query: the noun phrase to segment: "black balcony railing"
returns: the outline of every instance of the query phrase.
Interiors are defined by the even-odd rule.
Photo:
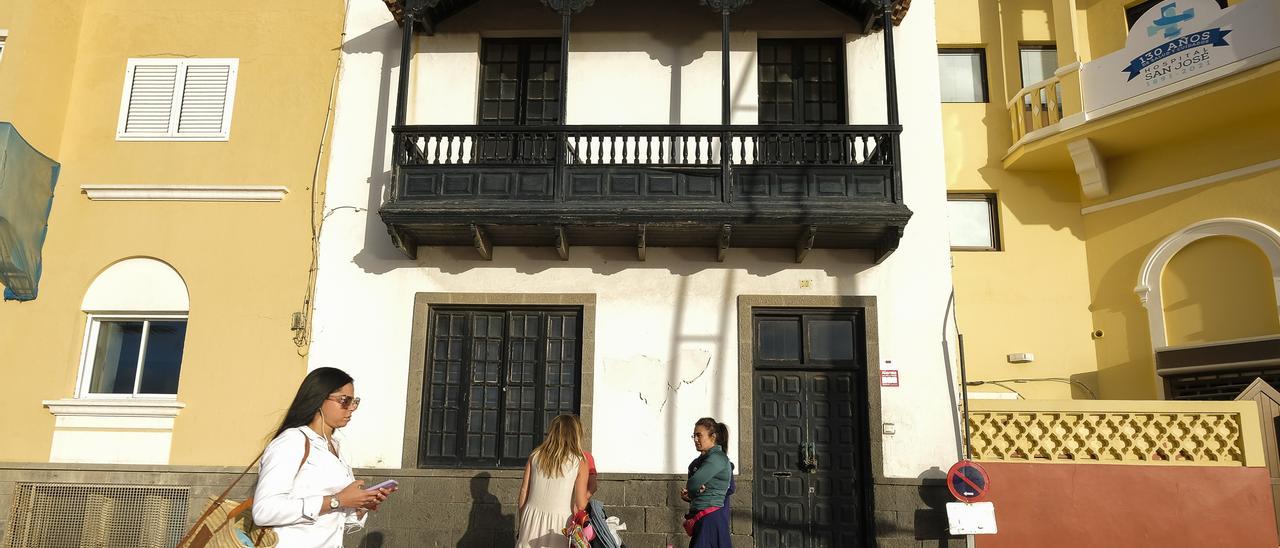
[[[891,126],[733,126],[727,132],[720,126],[408,126],[395,129],[401,166],[458,165],[529,165],[550,166],[613,165],[664,167],[714,167],[726,162],[738,166],[820,165],[872,166],[891,167],[893,162],[892,149],[899,129]],[[727,156],[721,155],[727,134],[729,146]]]
[[[898,166],[899,126],[726,126],[700,126],[400,126],[395,128],[395,174],[390,198],[380,211],[397,241],[430,245],[462,245],[481,238],[482,226],[501,245],[538,245],[529,235],[547,226],[546,244],[559,246],[568,231],[579,244],[618,245],[635,237],[637,228],[651,227],[650,245],[720,245],[732,232],[736,246],[787,247],[800,238],[817,247],[868,247],[891,251],[910,213],[903,204]]]
[[[701,168],[731,166],[801,166],[893,167],[894,150],[900,129],[894,126],[730,126],[727,132],[723,126],[404,126],[395,129],[399,167],[465,167],[498,166],[553,167],[562,173],[565,167],[590,166],[620,166],[664,168]]]

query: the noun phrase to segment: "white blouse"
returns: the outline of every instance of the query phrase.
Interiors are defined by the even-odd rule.
[[[334,439],[339,455],[332,454],[324,438],[307,426],[287,430],[275,438],[267,447],[261,460],[252,509],[253,520],[256,525],[273,527],[279,536],[279,548],[342,548],[344,532],[356,531],[364,525],[365,517],[356,518],[356,509],[345,508],[322,514],[323,497],[337,493],[354,481],[352,470],[341,457],[341,448]],[[311,445],[305,463],[301,463],[307,442]]]

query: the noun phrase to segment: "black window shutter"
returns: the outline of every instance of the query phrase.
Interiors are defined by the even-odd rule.
[[[420,466],[488,468],[519,468],[543,437],[552,418],[561,413],[575,414],[579,411],[581,367],[581,310],[564,309],[456,309],[444,307],[431,309],[428,348],[429,361],[424,384],[419,455]]]

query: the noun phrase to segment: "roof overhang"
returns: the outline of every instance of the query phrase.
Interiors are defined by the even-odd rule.
[[[429,34],[433,34],[437,25],[480,0],[383,0],[399,25],[403,25],[406,2],[421,11],[417,21],[420,31]],[[881,19],[878,15],[884,0],[820,0],[824,4],[865,24],[865,32],[873,32],[882,29]],[[892,0],[894,4],[893,19],[895,26],[901,23],[909,8],[911,0]]]

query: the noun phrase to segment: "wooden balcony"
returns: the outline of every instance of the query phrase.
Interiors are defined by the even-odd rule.
[[[412,256],[417,246],[474,246],[483,258],[491,258],[492,246],[554,246],[566,260],[571,245],[634,246],[642,261],[646,247],[709,247],[721,261],[729,247],[794,248],[798,262],[813,248],[872,249],[877,263],[894,250],[911,213],[903,204],[898,166],[900,126],[401,126],[395,128],[395,168],[392,195],[379,212],[397,245]]]

